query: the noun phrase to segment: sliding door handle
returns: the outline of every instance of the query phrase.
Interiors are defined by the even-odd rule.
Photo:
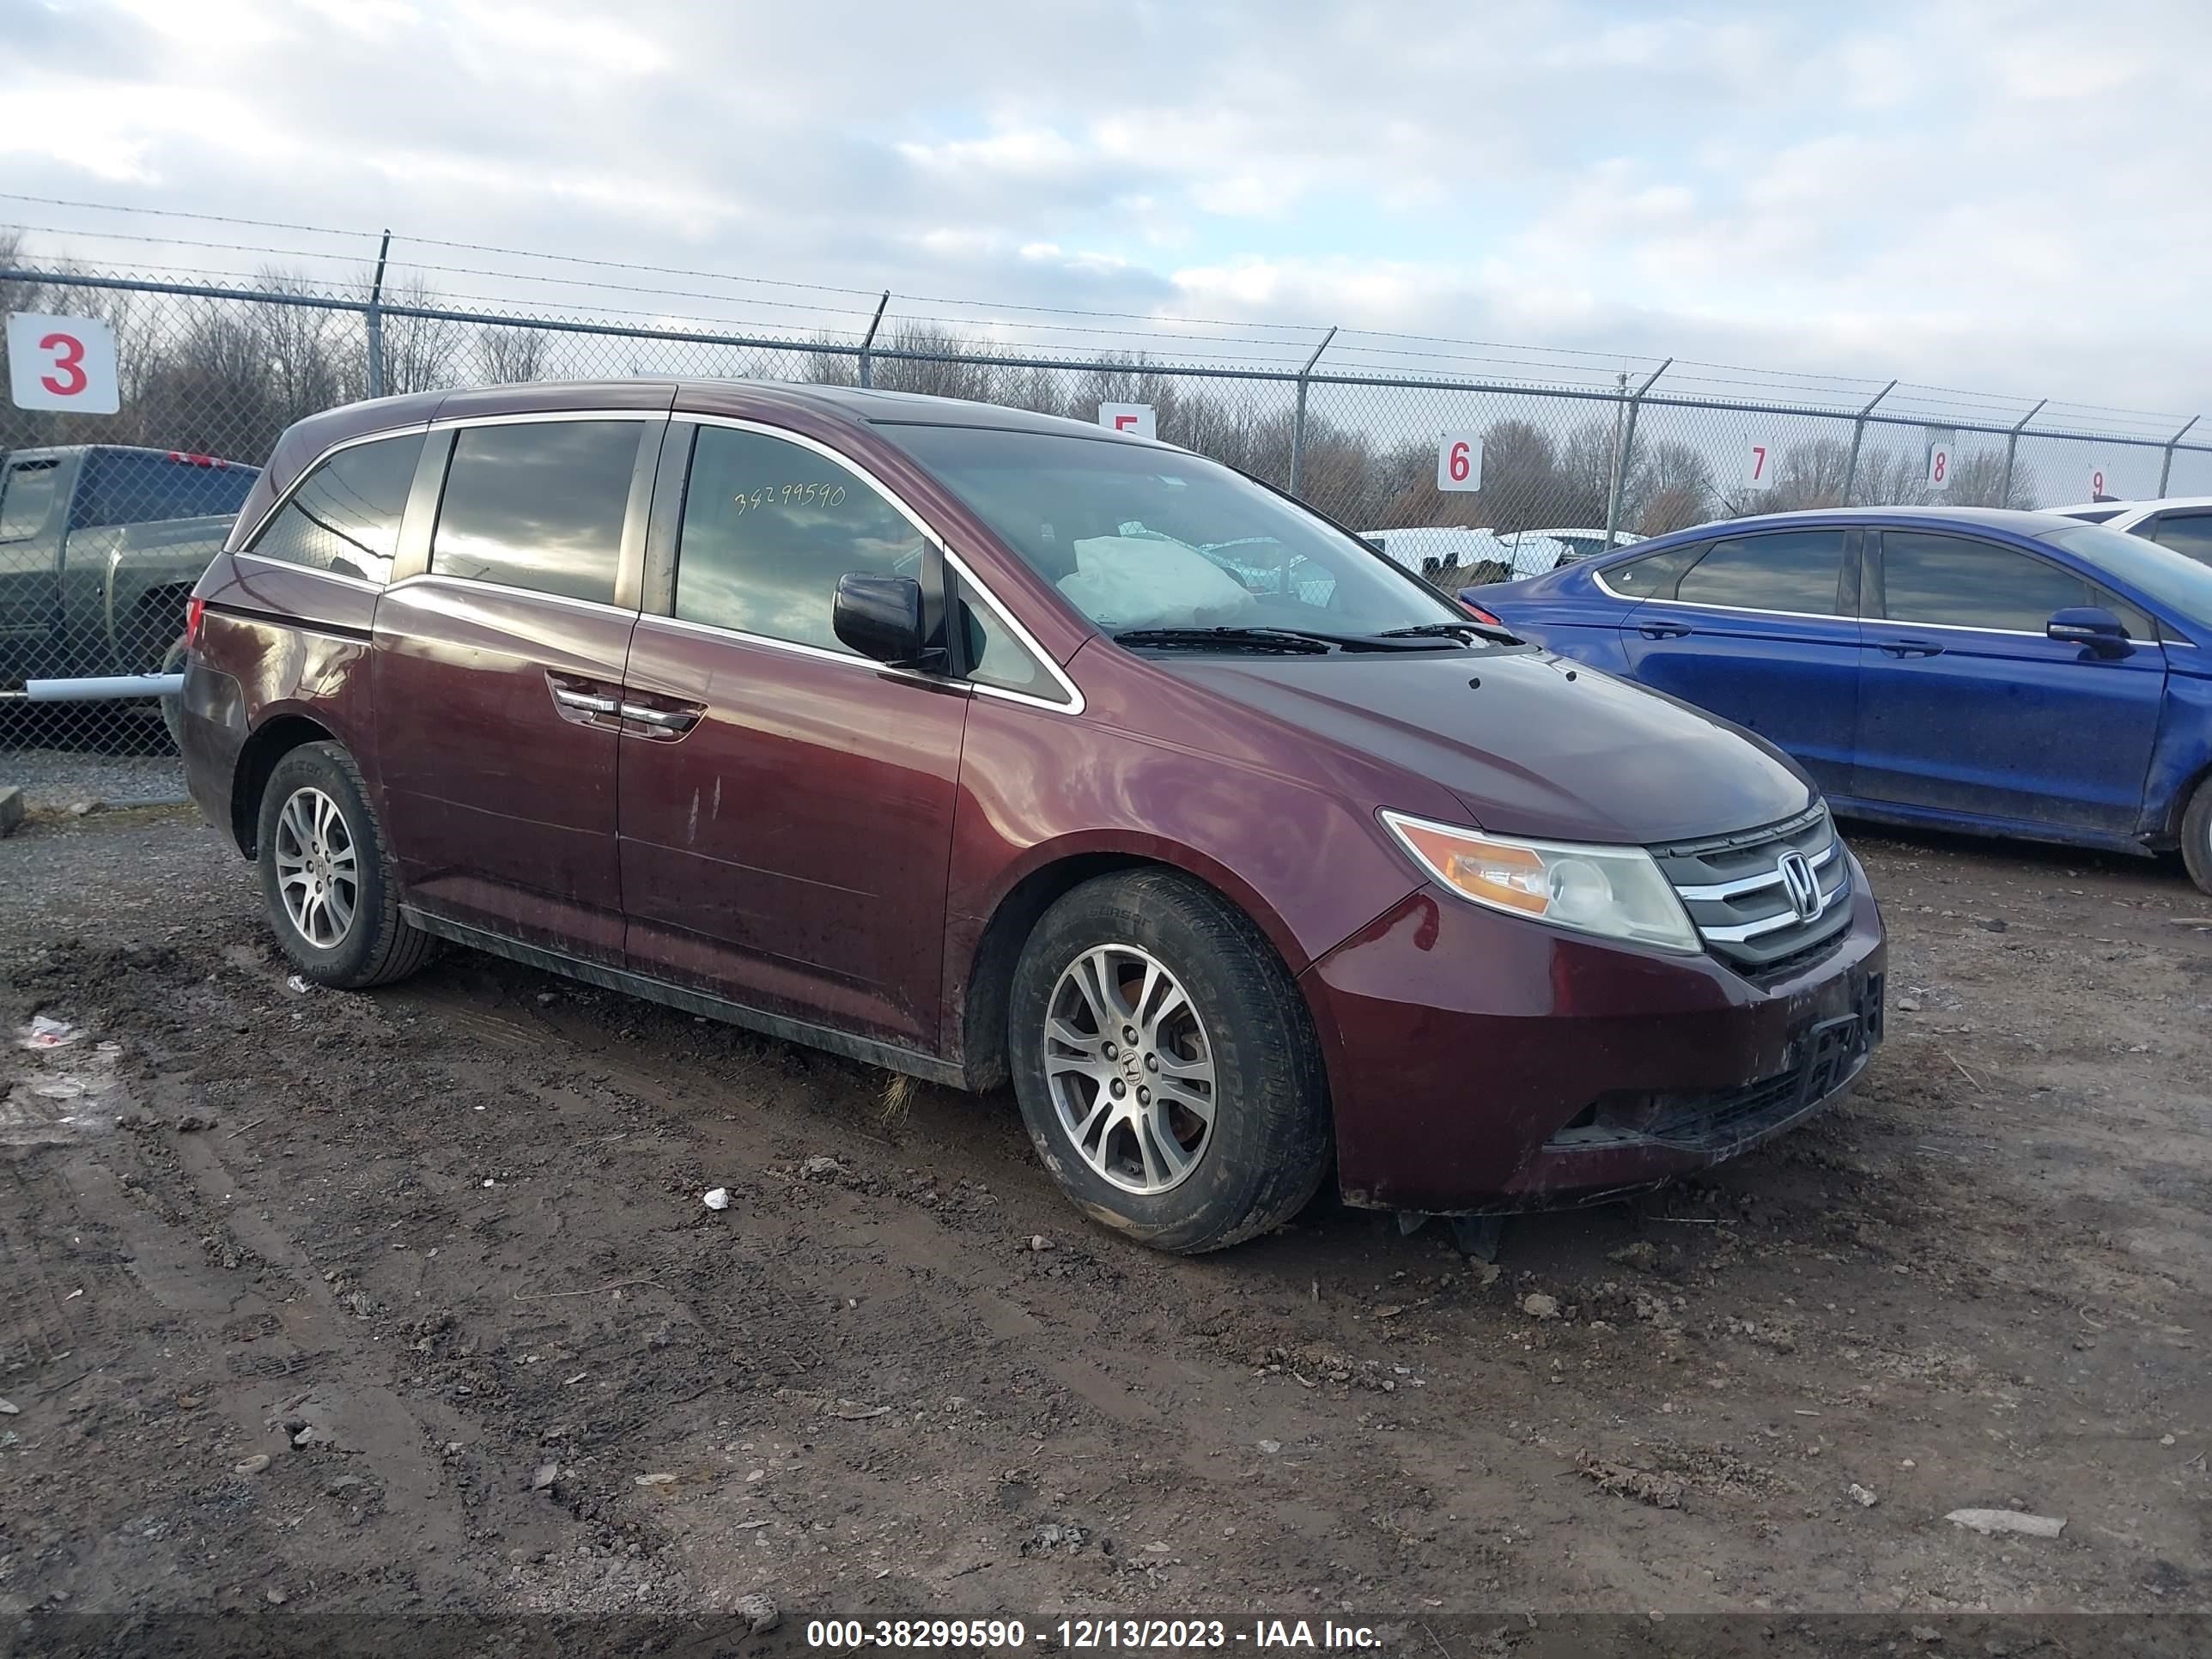
[[[550,688],[556,703],[584,714],[614,714],[621,706],[616,698],[579,690],[555,684]]]
[[[619,714],[624,720],[638,722],[660,731],[677,733],[687,731],[701,718],[698,709],[664,709],[625,701],[620,704]]]

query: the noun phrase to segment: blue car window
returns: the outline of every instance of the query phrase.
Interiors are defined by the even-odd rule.
[[[2013,550],[1964,537],[1886,530],[1881,537],[1886,617],[1893,620],[1926,624],[2042,634],[2051,617],[2059,610],[2102,602],[2104,598],[2084,576]]]
[[[1843,562],[1844,532],[1840,529],[1808,529],[1725,538],[1711,544],[1710,550],[1681,578],[1676,594],[1681,601],[1733,608],[1823,615],[1838,613],[1838,581]]]
[[[1601,574],[1603,584],[1618,596],[1636,599],[1674,599],[1680,580],[1705,550],[1705,544],[1693,544],[1605,568]]]

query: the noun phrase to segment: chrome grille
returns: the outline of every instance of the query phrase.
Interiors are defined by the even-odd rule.
[[[1759,975],[1814,960],[1849,927],[1850,863],[1825,805],[1817,805],[1786,821],[1753,830],[1649,849],[1672,884],[1709,950],[1747,974]]]

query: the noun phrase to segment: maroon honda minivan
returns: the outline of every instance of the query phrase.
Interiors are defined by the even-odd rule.
[[[450,940],[963,1089],[1011,1083],[1043,1163],[1086,1212],[1158,1247],[1194,1252],[1242,1241],[1297,1212],[1331,1170],[1352,1205],[1480,1214],[1636,1188],[1713,1164],[1813,1112],[1856,1077],[1881,1036],[1883,933],[1864,876],[1806,778],[1776,750],[1715,719],[1488,629],[1352,535],[1269,488],[1181,448],[1012,410],[862,389],[627,381],[425,393],[338,408],[288,430],[193,600],[181,733],[194,798],[256,866],[271,924],[302,975],[341,988],[397,980]]]

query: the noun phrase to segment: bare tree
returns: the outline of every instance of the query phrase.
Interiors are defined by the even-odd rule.
[[[463,325],[445,318],[391,314],[388,311],[382,320],[383,391],[388,395],[447,388],[458,383],[454,368],[464,343]],[[437,310],[441,297],[418,276],[385,287],[385,305]]]
[[[1704,522],[1712,517],[1717,502],[1711,468],[1703,454],[1693,447],[1676,441],[1664,441],[1652,447],[1636,468],[1638,508],[1632,518],[1624,511],[1623,522],[1632,523],[1642,536],[1656,536]]]
[[[1551,515],[1561,495],[1556,453],[1551,438],[1528,420],[1510,418],[1493,422],[1484,433],[1482,502],[1490,525],[1503,532],[1528,529],[1558,521]]]
[[[528,325],[511,327],[486,325],[478,328],[477,343],[481,380],[489,384],[511,384],[530,382],[546,378],[547,335],[544,330]]]

